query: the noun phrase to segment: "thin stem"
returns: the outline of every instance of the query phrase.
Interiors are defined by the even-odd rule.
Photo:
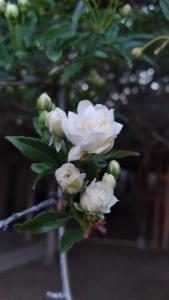
[[[50,206],[56,205],[57,204],[57,200],[53,199],[49,199],[42,202],[37,205],[33,206],[32,207],[20,212],[16,213],[15,213],[6,219],[0,221],[0,230],[3,230],[6,231],[10,224],[19,219],[22,218],[31,213],[37,212],[41,210]]]
[[[25,13],[22,13],[21,16],[21,44],[23,48],[24,46],[24,42],[25,28]]]
[[[68,265],[67,258],[67,254],[64,253],[60,253],[60,262],[61,270],[62,286],[64,295],[66,300],[73,300],[71,292],[69,276]],[[59,238],[60,240],[65,231],[64,227],[60,227],[58,231]]]
[[[155,38],[151,40],[142,47],[141,47],[143,51],[147,49],[149,47],[156,42],[160,40],[169,40],[169,36],[165,35],[160,36],[156,37]]]
[[[62,284],[62,292],[56,292],[58,293],[51,292],[47,292],[46,294],[48,298],[55,299],[73,300],[73,298],[71,292],[69,274],[68,267],[67,254],[65,253],[59,253],[60,265],[61,276]],[[65,231],[64,227],[60,227],[58,231],[59,240],[62,237]]]
[[[14,26],[14,50],[17,51],[18,49],[19,44],[18,43],[18,24],[16,23],[12,26]]]

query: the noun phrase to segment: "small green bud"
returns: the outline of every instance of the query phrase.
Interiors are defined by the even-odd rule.
[[[6,4],[5,0],[0,0],[0,12],[3,13],[5,12],[6,8]]]
[[[27,11],[29,9],[30,5],[30,1],[28,0],[18,0],[18,5],[20,8],[21,12],[23,12],[23,13]]]
[[[19,15],[19,10],[17,5],[15,4],[7,3],[6,8],[5,14],[7,18],[12,19],[17,19]]]
[[[121,172],[121,168],[119,163],[115,160],[113,160],[109,163],[108,168],[109,171],[113,176],[118,177],[119,176]]]
[[[106,173],[105,173],[102,179],[104,181],[110,183],[113,187],[114,189],[116,186],[116,180],[114,176],[110,174]]]
[[[37,109],[40,111],[45,111],[43,110],[50,111],[52,109],[53,105],[51,98],[49,97],[47,93],[44,93],[38,98],[37,103]]]
[[[131,14],[132,10],[132,6],[129,4],[127,4],[123,6],[121,10],[121,15],[126,18],[127,17]]]
[[[38,122],[41,129],[45,129],[46,125],[45,127],[47,114],[49,112],[45,111],[42,111],[39,116],[38,118]]]
[[[140,47],[136,47],[132,49],[132,55],[136,57],[137,58],[138,58],[142,55],[143,51],[144,50]]]

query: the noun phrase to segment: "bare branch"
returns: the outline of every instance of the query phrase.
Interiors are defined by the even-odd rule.
[[[39,211],[43,209],[57,204],[57,200],[55,199],[50,199],[42,202],[37,205],[33,206],[32,207],[25,210],[21,212],[15,213],[6,219],[0,221],[0,230],[7,230],[7,229],[11,223],[31,213],[34,213]]]

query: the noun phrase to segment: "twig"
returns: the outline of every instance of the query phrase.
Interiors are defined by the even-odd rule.
[[[10,224],[19,219],[31,213],[37,212],[41,210],[50,206],[58,204],[56,199],[50,199],[42,202],[37,205],[33,206],[32,207],[25,210],[21,212],[15,213],[6,219],[0,221],[0,230],[3,230],[6,231]]]
[[[62,288],[63,292],[59,292],[55,293],[51,292],[47,292],[46,296],[52,299],[58,299],[73,300],[71,293],[70,282],[68,268],[67,255],[64,253],[60,253],[59,256],[60,261],[60,265],[62,284]],[[59,241],[63,235],[65,231],[65,230],[64,226],[59,228],[58,233]]]

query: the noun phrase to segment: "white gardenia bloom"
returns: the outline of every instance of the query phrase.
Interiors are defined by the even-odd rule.
[[[93,181],[86,189],[82,195],[80,201],[81,208],[90,213],[110,213],[110,208],[114,205],[115,205],[118,200],[117,199],[114,195],[114,191],[112,186],[113,185],[105,181],[101,181],[97,182]]]
[[[68,160],[73,161],[81,159],[84,155],[88,154],[97,153],[95,154],[105,153],[109,152],[112,148],[114,144],[115,139],[122,129],[122,125],[114,120],[114,109],[109,109],[105,106],[100,104],[94,105],[88,100],[83,100],[78,104],[77,114],[69,111],[68,117],[62,121],[62,127],[66,137],[70,140],[74,147],[70,150]]]
[[[65,135],[64,134],[62,127],[62,122],[66,117],[66,115],[64,111],[59,108],[56,108],[56,109],[52,111],[47,114],[46,123],[46,127],[49,129],[50,133],[57,137],[61,138]]]
[[[78,192],[79,192],[83,185],[84,180],[86,176],[86,174],[85,173],[81,174],[78,168],[77,168],[71,163],[65,163],[60,168],[56,170],[55,175],[56,179],[62,190],[70,194],[74,194]]]
[[[16,19],[19,15],[19,10],[17,5],[15,4],[7,3],[6,10],[6,17],[8,18],[12,18]]]

